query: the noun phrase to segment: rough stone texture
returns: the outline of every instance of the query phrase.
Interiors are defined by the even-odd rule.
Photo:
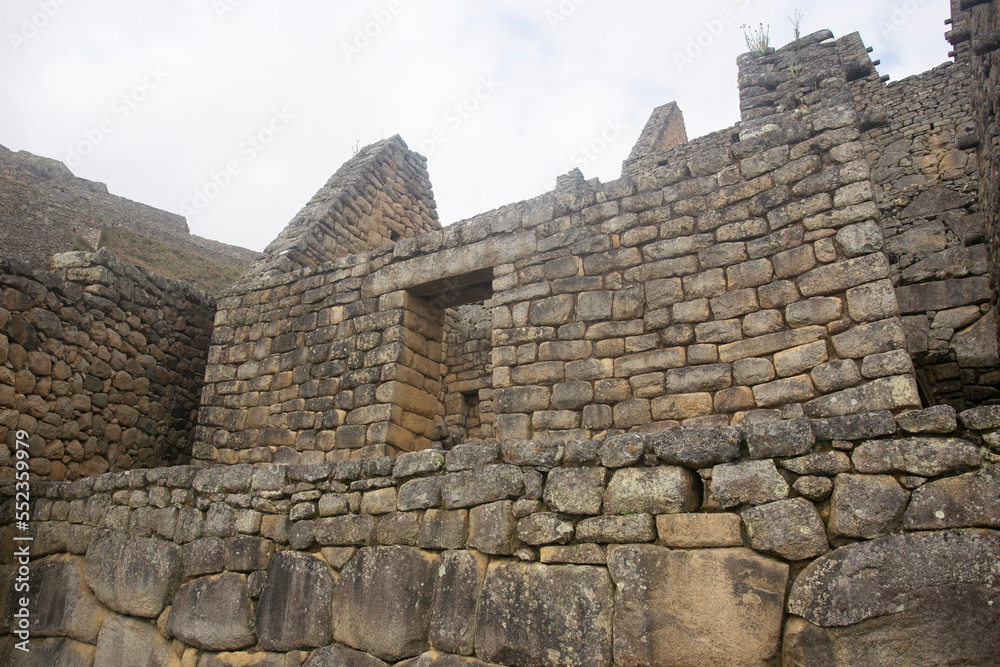
[[[899,440],[881,440],[866,442],[856,447],[851,457],[858,472],[867,473],[886,473],[901,472],[928,477],[963,471],[980,466],[981,456],[978,448],[963,440],[952,438],[930,438],[922,437]]]
[[[927,530],[970,527],[1000,528],[1000,466],[992,463],[975,472],[934,481],[919,488],[914,493],[904,518],[904,525],[909,530]]]
[[[556,566],[500,561],[491,564],[487,573],[477,614],[476,635],[476,656],[483,661],[511,665],[564,665],[568,667],[604,666],[612,661],[612,583],[607,571],[597,567],[564,565]]]
[[[334,588],[334,582],[327,567],[323,561],[310,555],[291,552],[280,552],[272,558],[267,570],[267,580],[257,605],[255,627],[260,647],[265,650],[282,652],[324,646],[332,640],[330,611]]]
[[[796,580],[789,595],[788,610],[822,627],[844,626],[899,613],[918,604],[920,592],[934,596],[935,590],[955,586],[965,589],[968,593],[995,596],[1000,579],[996,566],[1000,545],[1000,533],[983,529],[895,535],[842,547],[810,564]]]
[[[230,651],[249,647],[257,643],[254,631],[254,616],[246,582],[242,576],[231,573],[224,573],[216,576],[205,577],[183,586],[177,591],[168,617],[167,628],[170,635],[191,646],[214,651]]]
[[[769,503],[748,509],[742,515],[750,544],[755,550],[779,556],[788,560],[795,561],[812,558],[826,552],[829,548],[824,525],[815,507],[809,502],[800,498],[795,498]]]
[[[181,667],[180,657],[173,649],[172,644],[159,633],[153,624],[128,617],[124,617],[113,613],[106,616],[101,628],[94,656],[94,665],[113,667]]]
[[[648,469],[638,468],[620,469],[613,473],[604,494],[604,512],[608,514],[624,514],[641,513],[660,514],[689,512],[697,508],[699,501],[695,475],[685,468],[674,466],[662,466]]]
[[[303,663],[303,667],[388,667],[386,663],[362,652],[338,645],[332,645],[316,650],[307,661]]]
[[[552,511],[569,514],[594,515],[600,512],[603,498],[606,470],[601,466],[591,468],[557,468],[550,471],[547,477],[543,499]]]
[[[112,531],[101,531],[96,533],[88,548],[84,566],[85,579],[99,600],[113,610],[130,615],[147,618],[155,618],[161,613],[175,592],[181,580],[182,570],[180,551],[176,546],[156,540],[125,535]]]
[[[442,554],[440,575],[437,580],[429,630],[430,643],[436,648],[451,653],[469,655],[473,653],[475,633],[476,610],[488,564],[488,557],[473,551],[449,551]]]
[[[333,637],[339,642],[388,661],[397,661],[420,654],[427,649],[437,571],[441,561],[440,556],[409,547],[396,546],[361,549],[340,574],[333,597]]]
[[[743,434],[737,428],[725,426],[715,427],[695,427],[669,430],[656,435],[652,438],[652,443],[658,457],[669,464],[686,466],[693,468],[705,468],[716,464],[734,461],[738,459]]]
[[[789,491],[788,485],[778,472],[772,459],[719,465],[712,469],[711,491],[722,507],[730,507],[744,503],[758,505],[786,498]]]
[[[467,545],[471,548],[487,554],[504,555],[509,555],[513,553],[517,545],[517,522],[513,512],[513,503],[509,501],[501,501],[475,507],[469,512],[469,523],[470,527]]]
[[[609,570],[618,588],[614,626],[614,656],[617,664],[764,665],[776,654],[780,638],[785,587],[788,579],[788,567],[743,548],[681,551],[643,545],[613,547],[609,554]]]
[[[828,526],[831,534],[844,537],[869,539],[883,536],[898,530],[911,495],[890,475],[864,475],[838,474],[835,479]]]
[[[514,497],[520,494],[524,488],[524,477],[520,469],[507,465],[492,465],[477,468],[473,470],[452,474],[445,477],[441,492],[445,505],[448,509],[467,507]]]
[[[679,548],[702,548],[743,546],[740,515],[732,513],[709,514],[691,513],[689,514],[665,514],[656,517],[657,532],[660,542],[668,547]]]
[[[760,459],[779,457],[796,456],[807,453],[815,443],[811,422],[807,419],[795,419],[773,422],[768,422],[748,424],[744,428],[746,442],[751,458]]]
[[[649,514],[630,514],[628,515],[608,515],[588,518],[579,522],[576,527],[576,539],[583,543],[591,542],[600,543],[627,543],[650,542],[656,538],[656,530],[653,516]]]

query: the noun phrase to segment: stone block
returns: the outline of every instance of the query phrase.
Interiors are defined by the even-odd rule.
[[[181,550],[184,574],[187,577],[220,572],[225,568],[225,544],[222,539],[215,537],[199,539],[184,545]]]
[[[579,543],[609,543],[616,544],[650,542],[656,538],[655,522],[652,516],[648,514],[631,514],[629,515],[604,515],[585,519],[579,522],[576,527],[576,538]]]
[[[747,358],[736,361],[733,365],[734,378],[737,384],[742,385],[751,385],[760,384],[774,379],[775,375],[775,371],[773,365],[770,360],[757,358]]]
[[[397,545],[416,546],[418,539],[420,524],[419,515],[415,512],[395,512],[382,516],[378,522],[376,538],[379,545]]]
[[[469,513],[469,536],[467,542],[468,547],[483,553],[497,555],[511,555],[517,547],[517,522],[513,513],[513,503],[508,500],[482,505],[472,508]]]
[[[846,297],[849,315],[856,322],[862,323],[883,320],[890,318],[898,317],[899,311],[892,282],[888,280],[881,280],[847,290]]]
[[[797,280],[799,291],[806,297],[834,294],[856,286],[890,277],[887,258],[881,252],[868,255],[833,263],[815,268],[801,275]]]
[[[255,627],[260,646],[263,650],[282,652],[320,647],[331,643],[331,602],[333,598],[334,582],[326,565],[323,561],[311,555],[285,551],[277,554],[272,558],[267,570],[267,579],[257,605]]]
[[[606,469],[602,467],[587,467],[585,468],[556,468],[549,472],[545,486],[543,498],[547,506],[555,512],[579,515],[592,515],[600,513],[604,490]]]
[[[788,580],[788,565],[763,557],[743,548],[681,551],[650,545],[612,546],[608,558],[609,571],[617,587],[614,627],[614,655],[618,663],[632,665],[683,664],[700,665],[766,665],[777,654],[781,632],[785,586]]]
[[[913,437],[899,440],[874,440],[863,443],[854,449],[852,456],[853,463],[858,472],[871,474],[890,473],[904,473],[926,477],[930,477],[961,472],[978,467],[982,461],[979,448],[963,440],[952,438]]]
[[[771,260],[761,258],[730,266],[726,270],[728,290],[732,291],[756,287],[769,283],[775,272],[772,268]],[[774,260],[777,261],[777,255]]]
[[[699,495],[694,474],[685,468],[674,466],[660,466],[653,468],[626,468],[617,470],[613,473],[605,491],[603,511],[608,514],[625,514],[640,513],[661,514],[694,511],[699,503]]]
[[[606,565],[606,559],[605,548],[596,544],[577,544],[579,545],[556,546],[545,546],[540,549],[540,562],[544,563],[561,564],[595,565]]]
[[[801,476],[793,483],[793,489],[803,497],[814,502],[820,502],[827,499],[831,495],[833,488],[833,481],[826,477],[812,476]]]
[[[181,667],[181,662],[171,642],[163,637],[152,624],[133,618],[120,616],[116,614],[108,614],[102,625],[93,657],[93,664],[103,667]],[[72,666],[90,664],[86,662],[71,662]]]
[[[823,419],[814,419],[812,423],[814,432],[818,438],[829,441],[836,440],[858,440],[876,438],[896,433],[897,425],[890,411],[883,411],[867,412]]]
[[[906,314],[945,310],[970,304],[987,302],[990,298],[989,280],[984,277],[973,277],[929,282],[902,286],[896,289],[896,296],[900,313]]]
[[[850,459],[844,452],[836,451],[827,451],[780,461],[781,467],[800,475],[814,475],[832,476],[850,471]]]
[[[727,343],[742,339],[741,322],[737,319],[732,320],[705,322],[696,325],[695,330],[696,340],[700,343]],[[689,347],[689,357],[691,351]]]
[[[333,596],[333,638],[338,642],[391,662],[418,655],[427,649],[437,575],[441,562],[440,556],[409,547],[396,546],[361,549],[340,573]]]
[[[562,518],[560,514],[544,512],[538,512],[521,519],[518,523],[518,535],[523,542],[533,546],[556,543],[565,544],[572,539],[574,531],[573,523]]]
[[[826,336],[826,327],[810,326],[747,339],[719,346],[720,361],[728,363],[751,357],[762,357],[783,350],[817,341]]]
[[[691,513],[687,514],[664,514],[656,517],[657,531],[661,544],[673,548],[711,548],[744,546],[741,531],[742,522],[739,515],[732,513],[707,514],[703,513]]]
[[[485,578],[489,560],[487,556],[473,551],[449,551],[442,554],[440,574],[437,579],[429,632],[430,643],[436,648],[456,654],[469,655],[473,653],[476,624],[476,608]]]
[[[715,411],[718,413],[729,413],[749,410],[756,407],[752,391],[749,387],[735,387],[717,392],[714,399]]]
[[[375,544],[377,537],[377,519],[369,515],[347,515],[320,519],[313,522],[313,530],[316,541],[322,546],[362,546]]]
[[[436,473],[444,469],[445,465],[445,458],[443,453],[435,450],[425,450],[413,452],[406,452],[397,457],[393,469],[393,477],[404,478],[421,474]]]
[[[906,350],[896,350],[889,352],[873,354],[864,357],[861,366],[861,374],[867,379],[913,373],[913,366],[910,355]]]
[[[1000,349],[997,336],[997,316],[995,308],[979,319],[974,325],[963,331],[957,332],[950,341],[951,346],[955,351],[958,363],[964,368],[996,368],[1000,363]]]
[[[495,560],[488,569],[477,612],[475,645],[477,657],[486,662],[529,665],[538,664],[584,667],[609,665],[612,659],[612,630],[613,600],[611,580],[606,570],[598,567],[567,565],[556,566]]]
[[[213,651],[226,651],[244,649],[257,643],[254,628],[254,616],[246,581],[243,577],[234,573],[224,573],[220,575],[205,577],[184,585],[177,591],[167,621],[167,630],[169,635],[197,648]]]
[[[716,465],[712,470],[711,493],[721,507],[726,508],[742,504],[759,505],[784,499],[788,496],[789,486],[778,472],[772,459],[757,461],[749,461]]]
[[[921,410],[916,410],[903,413],[896,417],[896,421],[900,428],[910,433],[948,434],[957,429],[956,409],[949,405],[942,404]]]
[[[433,549],[460,549],[465,546],[468,533],[468,510],[442,510],[430,509],[425,513],[422,521],[418,538],[418,547]]]
[[[719,363],[668,370],[665,379],[667,392],[673,394],[705,392],[713,392],[728,388],[732,383],[731,365]]]
[[[856,361],[848,360],[834,360],[818,365],[811,371],[810,375],[816,388],[823,394],[839,391],[860,384],[863,380]]]
[[[912,500],[905,514],[904,523],[907,530],[938,530],[950,528],[979,527],[1000,528],[1000,466],[990,463],[978,471],[934,481],[924,485],[913,492]]]
[[[386,663],[362,652],[338,645],[329,645],[314,652],[302,667],[388,667]],[[215,665],[203,665],[200,661],[198,667],[215,667]],[[254,667],[269,667],[262,664],[259,665],[255,663]],[[282,663],[280,667],[284,667],[286,663]]]
[[[891,475],[862,475],[840,474],[835,477],[829,520],[829,529],[832,535],[860,539],[871,539],[895,532],[902,525],[903,515],[911,496]]]
[[[754,386],[753,390],[754,398],[758,407],[765,408],[803,402],[813,398],[816,394],[811,378],[807,375],[800,375],[792,377],[785,378]]]
[[[823,418],[847,415],[862,410],[874,412],[920,407],[920,401],[915,380],[910,376],[897,376],[888,378],[880,378],[859,386],[853,387],[812,400],[804,406],[805,415],[815,418]]]
[[[815,443],[815,438],[810,420],[802,418],[770,422],[750,423],[743,427],[747,447],[751,458],[756,459],[797,456],[807,453]]]
[[[652,445],[659,459],[671,465],[678,465],[697,469],[738,460],[743,436],[740,429],[728,426],[690,427],[667,429],[652,436]]]
[[[986,430],[1000,427],[1000,406],[992,405],[974,408],[963,411],[958,416],[964,426],[969,429],[976,430]]]
[[[755,311],[759,309],[756,290],[748,288],[729,292],[710,300],[712,314],[715,320],[725,320],[741,316]]]
[[[792,562],[816,557],[828,551],[829,547],[824,524],[814,505],[801,497],[764,504],[743,511],[743,519],[751,547],[758,551],[778,556]]]
[[[701,416],[710,415],[713,411],[711,393],[704,393],[682,394],[668,395],[655,398],[651,403],[651,412],[653,420],[657,421],[666,420],[681,420]]]
[[[26,591],[16,591],[12,580],[8,593],[23,593],[17,598],[28,597],[30,614],[27,629],[33,637],[66,636],[82,642],[96,643],[101,625],[108,611],[85,584],[82,571],[82,559],[62,554],[38,561],[32,566],[30,576],[30,588]],[[11,605],[8,609],[11,616],[20,605]]]
[[[773,360],[776,373],[780,377],[788,377],[808,371],[822,363],[828,359],[827,346],[825,340],[812,343],[775,353]]]
[[[524,475],[518,467],[507,465],[486,465],[472,470],[449,474],[444,477],[441,490],[442,497],[445,507],[450,509],[468,507],[518,497],[524,490]]]
[[[749,314],[744,317],[742,327],[743,333],[748,337],[754,337],[777,332],[784,328],[784,319],[780,311],[772,309],[754,312]],[[721,342],[731,342],[729,341],[718,341]]]
[[[94,535],[87,551],[84,568],[85,581],[100,601],[113,610],[124,614],[146,618],[156,618],[163,610],[179,586],[183,571],[180,549],[172,544],[148,538],[134,537],[111,531],[98,531]]]
[[[436,507],[441,504],[441,484],[443,477],[429,477],[409,481],[400,486],[397,496],[397,510],[406,511]]]
[[[851,258],[881,251],[883,247],[883,232],[881,226],[873,220],[869,220],[860,223],[843,227],[836,233],[836,241],[847,257]]]

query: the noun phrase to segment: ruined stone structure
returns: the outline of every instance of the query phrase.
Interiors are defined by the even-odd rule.
[[[4,264],[0,316],[7,361],[0,369],[4,528],[0,533],[0,661],[16,664],[326,667],[330,665],[988,665],[1000,654],[1000,375],[988,245],[997,242],[993,55],[1000,43],[994,3],[953,0],[955,62],[886,86],[857,33],[836,40],[825,30],[769,53],[739,57],[740,123],[689,142],[676,104],[656,108],[617,180],[604,184],[575,172],[559,177],[555,191],[441,229],[424,161],[396,137],[367,147],[333,176],[240,281],[213,300],[123,264],[106,252],[57,255],[50,274]],[[14,536],[31,536],[30,591],[19,599]]]

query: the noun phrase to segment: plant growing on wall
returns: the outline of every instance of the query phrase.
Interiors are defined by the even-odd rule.
[[[751,53],[760,56],[764,55],[768,52],[769,44],[769,25],[765,27],[763,23],[759,23],[759,28],[754,28],[746,24],[741,25],[747,46]]]

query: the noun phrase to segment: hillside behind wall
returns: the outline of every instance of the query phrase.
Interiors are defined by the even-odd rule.
[[[35,271],[17,260],[0,261],[0,487],[15,483],[15,433],[20,429],[30,434],[29,467],[34,476],[45,479],[75,479],[113,471],[181,464],[190,460],[192,431],[196,419],[214,311],[214,299],[187,284],[150,274],[103,250],[93,254],[78,252],[56,255],[53,272]]]

